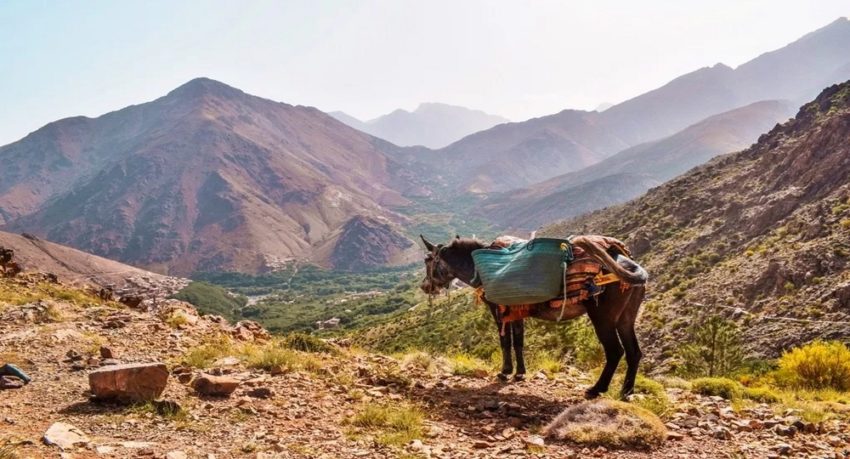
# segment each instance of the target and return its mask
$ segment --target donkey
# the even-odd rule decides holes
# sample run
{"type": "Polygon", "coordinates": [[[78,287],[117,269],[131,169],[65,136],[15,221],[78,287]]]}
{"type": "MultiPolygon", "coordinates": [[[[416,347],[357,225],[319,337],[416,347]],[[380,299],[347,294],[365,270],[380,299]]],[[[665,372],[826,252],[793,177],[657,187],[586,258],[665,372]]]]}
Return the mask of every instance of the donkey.
{"type": "MultiPolygon", "coordinates": [[[[642,357],[634,327],[638,312],[645,295],[645,286],[648,276],[644,269],[628,258],[620,257],[616,260],[595,239],[577,235],[570,240],[573,245],[580,248],[610,271],[616,273],[622,281],[631,285],[623,290],[616,284],[610,284],[596,299],[589,299],[574,305],[565,304],[564,309],[550,307],[549,302],[532,304],[530,316],[539,319],[551,321],[568,320],[587,314],[604,349],[606,362],[597,382],[585,391],[585,398],[592,399],[607,391],[620,360],[625,352],[627,369],[620,395],[624,399],[633,393],[639,363],[642,357]]],[[[469,285],[475,274],[472,251],[490,246],[478,240],[457,237],[448,244],[433,244],[420,235],[428,252],[425,259],[426,277],[421,284],[421,290],[430,295],[435,294],[449,286],[455,278],[469,285]]],[[[511,347],[516,355],[517,365],[515,379],[522,380],[526,371],[523,353],[524,339],[524,325],[522,319],[507,323],[499,338],[503,362],[499,378],[506,381],[513,371],[511,347]]],[[[502,329],[501,313],[497,304],[487,301],[485,296],[484,300],[493,316],[498,329],[502,329]]]]}

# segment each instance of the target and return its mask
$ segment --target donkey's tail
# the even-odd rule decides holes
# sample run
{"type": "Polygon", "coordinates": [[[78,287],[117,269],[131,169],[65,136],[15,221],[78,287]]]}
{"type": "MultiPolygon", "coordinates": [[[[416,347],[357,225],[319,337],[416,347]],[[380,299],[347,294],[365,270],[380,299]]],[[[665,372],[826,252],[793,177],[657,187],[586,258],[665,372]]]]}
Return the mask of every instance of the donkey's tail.
{"type": "Polygon", "coordinates": [[[572,244],[582,249],[588,254],[596,259],[612,272],[616,274],[622,280],[630,284],[645,284],[648,280],[648,274],[646,270],[634,261],[624,255],[620,255],[616,260],[611,256],[603,245],[593,237],[579,236],[575,236],[570,239],[572,244]]]}

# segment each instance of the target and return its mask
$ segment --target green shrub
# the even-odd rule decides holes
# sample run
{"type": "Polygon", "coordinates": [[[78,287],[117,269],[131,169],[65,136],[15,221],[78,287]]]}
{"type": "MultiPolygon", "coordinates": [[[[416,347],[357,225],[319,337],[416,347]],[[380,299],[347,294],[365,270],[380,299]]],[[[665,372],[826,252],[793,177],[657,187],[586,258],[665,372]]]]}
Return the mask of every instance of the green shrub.
{"type": "Polygon", "coordinates": [[[683,346],[676,354],[683,363],[680,372],[688,376],[702,376],[715,377],[729,374],[741,366],[743,359],[743,353],[740,338],[740,331],[734,323],[719,316],[711,316],[691,326],[689,330],[689,343],[683,346]]]}
{"type": "Polygon", "coordinates": [[[217,314],[232,320],[238,317],[238,311],[247,304],[247,300],[245,297],[232,295],[224,288],[204,282],[193,281],[188,285],[173,296],[173,298],[187,302],[195,306],[201,314],[217,314]]]}
{"type": "Polygon", "coordinates": [[[743,397],[747,399],[763,403],[776,403],[781,400],[780,396],[776,392],[769,388],[765,387],[751,388],[748,387],[743,389],[743,397]]]}
{"type": "Polygon", "coordinates": [[[700,378],[696,379],[691,382],[691,390],[696,393],[709,396],[719,396],[729,400],[737,399],[743,395],[743,386],[736,381],[726,378],[712,377],[700,378]]]}
{"type": "Polygon", "coordinates": [[[488,368],[485,362],[480,359],[464,354],[457,354],[448,358],[448,362],[451,369],[452,374],[463,376],[486,377],[488,373],[488,368]]]}
{"type": "Polygon", "coordinates": [[[314,336],[303,333],[293,333],[283,338],[281,344],[288,348],[304,352],[333,354],[337,353],[337,349],[323,340],[314,336]]]}
{"type": "Polygon", "coordinates": [[[784,385],[797,388],[814,389],[832,389],[840,391],[850,390],[850,349],[843,343],[836,341],[827,342],[816,341],[786,353],[779,359],[779,369],[777,375],[777,381],[784,385]]]}
{"type": "MultiPolygon", "coordinates": [[[[631,402],[651,412],[660,417],[663,417],[670,413],[671,406],[664,387],[662,384],[644,376],[638,375],[635,382],[634,391],[635,396],[632,398],[631,402]]],[[[622,377],[618,376],[613,382],[614,387],[619,387],[622,383],[622,377]]]]}
{"type": "Polygon", "coordinates": [[[182,362],[186,365],[197,368],[202,369],[209,367],[217,360],[223,357],[234,355],[234,343],[228,338],[224,336],[218,336],[198,346],[192,348],[187,351],[183,357],[182,362]]]}

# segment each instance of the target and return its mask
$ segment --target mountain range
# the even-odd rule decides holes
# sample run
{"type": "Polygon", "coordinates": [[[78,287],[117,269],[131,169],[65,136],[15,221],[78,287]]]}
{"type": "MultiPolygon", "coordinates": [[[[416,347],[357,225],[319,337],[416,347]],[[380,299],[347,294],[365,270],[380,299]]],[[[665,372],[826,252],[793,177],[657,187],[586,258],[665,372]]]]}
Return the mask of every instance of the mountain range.
{"type": "Polygon", "coordinates": [[[739,320],[748,338],[747,346],[754,354],[775,356],[793,344],[814,339],[847,339],[850,304],[850,190],[847,179],[850,174],[850,87],[849,81],[825,89],[815,100],[801,107],[794,119],[776,127],[743,152],[720,156],[654,189],[633,201],[547,227],[540,234],[555,235],[594,233],[614,235],[624,239],[653,278],[652,298],[646,303],[641,319],[642,335],[656,344],[654,352],[674,366],[673,352],[685,325],[696,316],[717,314],[739,320]]]}
{"type": "MultiPolygon", "coordinates": [[[[161,271],[180,274],[223,269],[254,272],[293,257],[311,257],[313,247],[330,244],[327,238],[355,217],[384,223],[357,227],[362,231],[389,232],[404,247],[388,248],[394,259],[405,257],[397,253],[414,245],[396,233],[404,218],[388,208],[406,203],[400,191],[411,183],[402,167],[389,154],[396,146],[354,130],[314,108],[288,105],[256,97],[215,81],[199,77],[154,101],[122,109],[94,119],[79,117],[54,122],[15,143],[0,148],[0,156],[8,166],[0,170],[0,212],[8,230],[24,231],[101,255],[161,271]]],[[[347,245],[345,238],[335,237],[334,244],[347,245]]],[[[357,237],[357,231],[343,233],[343,237],[357,237]]],[[[330,265],[329,259],[314,259],[319,264],[330,265]]]]}
{"type": "Polygon", "coordinates": [[[850,78],[850,19],[841,18],[780,49],[764,54],[733,69],[723,64],[706,67],[676,78],[663,86],[599,112],[566,110],[556,114],[521,122],[501,124],[485,131],[476,133],[428,156],[428,160],[445,168],[447,182],[459,190],[483,193],[520,188],[586,167],[630,147],[669,136],[710,116],[764,100],[788,100],[799,105],[813,98],[824,87],[850,78]]]}
{"type": "Polygon", "coordinates": [[[704,163],[719,154],[740,150],[748,146],[777,123],[785,121],[794,113],[795,107],[789,101],[762,101],[710,117],[668,137],[630,147],[591,166],[538,183],[527,188],[494,195],[483,204],[480,212],[500,226],[507,228],[533,230],[543,225],[630,200],[690,169],[704,163]]]}
{"type": "Polygon", "coordinates": [[[423,146],[434,149],[442,148],[468,135],[510,121],[500,116],[488,114],[479,110],[474,110],[463,107],[439,103],[422,103],[412,112],[401,109],[368,121],[361,121],[343,112],[330,112],[329,114],[340,121],[358,130],[389,141],[400,146],[423,146]]]}
{"type": "MultiPolygon", "coordinates": [[[[255,272],[274,269],[295,259],[329,267],[359,270],[416,260],[417,248],[411,237],[419,212],[490,218],[499,228],[529,227],[617,203],[635,196],[719,154],[744,148],[760,134],[789,115],[788,105],[840,77],[850,77],[850,22],[844,17],[779,50],[761,56],[734,69],[719,64],[684,75],[655,90],[599,112],[571,110],[518,123],[504,123],[470,135],[437,151],[424,147],[403,147],[353,128],[312,107],[296,106],[260,98],[207,78],[194,79],[158,99],[93,118],[75,117],[52,122],[15,143],[0,147],[0,229],[26,233],[163,273],[187,275],[198,272],[229,270],[255,272]]],[[[414,113],[448,113],[443,105],[425,104],[414,113]]]]}

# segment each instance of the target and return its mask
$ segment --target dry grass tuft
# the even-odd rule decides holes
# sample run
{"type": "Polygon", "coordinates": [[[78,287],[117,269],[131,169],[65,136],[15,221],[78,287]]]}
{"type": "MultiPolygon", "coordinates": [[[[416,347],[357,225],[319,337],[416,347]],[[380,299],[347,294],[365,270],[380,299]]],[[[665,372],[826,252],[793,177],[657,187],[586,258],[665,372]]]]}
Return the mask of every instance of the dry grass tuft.
{"type": "Polygon", "coordinates": [[[484,378],[488,376],[490,372],[487,363],[482,360],[466,354],[456,354],[447,358],[447,360],[452,374],[462,376],[470,376],[480,378],[484,378]]]}
{"type": "Polygon", "coordinates": [[[7,445],[5,446],[0,446],[0,459],[18,459],[19,457],[15,450],[17,449],[11,445],[7,445]]]}
{"type": "Polygon", "coordinates": [[[389,404],[368,403],[360,406],[355,415],[347,419],[346,423],[358,428],[363,433],[368,433],[377,436],[376,440],[380,443],[385,445],[402,446],[414,439],[422,437],[424,414],[418,407],[407,403],[389,404]]]}
{"type": "Polygon", "coordinates": [[[649,411],[635,405],[606,399],[600,399],[593,401],[588,401],[568,408],[543,429],[542,433],[546,436],[569,441],[588,446],[603,446],[607,448],[629,448],[650,449],[660,446],[666,438],[666,429],[660,419],[649,411]]]}

